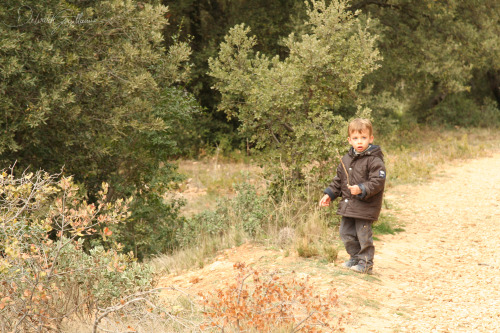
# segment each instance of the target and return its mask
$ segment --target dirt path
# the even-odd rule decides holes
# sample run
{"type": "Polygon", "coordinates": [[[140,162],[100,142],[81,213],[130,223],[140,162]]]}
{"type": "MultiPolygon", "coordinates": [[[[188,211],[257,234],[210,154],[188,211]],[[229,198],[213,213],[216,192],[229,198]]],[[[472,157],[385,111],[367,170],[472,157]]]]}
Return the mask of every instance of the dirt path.
{"type": "Polygon", "coordinates": [[[374,296],[381,304],[379,311],[372,313],[377,319],[361,316],[354,322],[352,331],[451,332],[500,332],[500,154],[488,158],[469,161],[445,170],[440,177],[425,185],[398,187],[388,193],[387,198],[399,207],[398,219],[406,223],[406,232],[393,236],[384,238],[377,248],[376,264],[381,286],[379,296],[374,296]]]}
{"type": "Polygon", "coordinates": [[[500,332],[500,153],[491,157],[458,163],[444,170],[430,182],[424,185],[400,186],[392,188],[387,192],[386,199],[397,207],[392,213],[405,225],[405,232],[392,236],[382,236],[376,243],[375,269],[373,276],[361,275],[339,267],[347,255],[343,250],[336,265],[286,255],[282,252],[248,244],[239,248],[227,250],[220,254],[215,262],[201,269],[180,275],[165,276],[161,283],[163,286],[174,285],[195,294],[199,291],[212,290],[234,275],[232,264],[240,260],[262,269],[274,269],[284,275],[297,273],[308,277],[319,292],[333,286],[337,289],[340,301],[340,313],[350,313],[345,324],[347,332],[500,332]]]}

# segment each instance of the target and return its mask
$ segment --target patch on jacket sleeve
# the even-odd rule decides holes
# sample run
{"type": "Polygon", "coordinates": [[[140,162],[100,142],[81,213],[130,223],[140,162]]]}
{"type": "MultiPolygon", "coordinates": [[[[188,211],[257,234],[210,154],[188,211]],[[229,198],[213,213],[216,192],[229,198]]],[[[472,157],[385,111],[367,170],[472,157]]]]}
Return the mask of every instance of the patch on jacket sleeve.
{"type": "Polygon", "coordinates": [[[385,171],[381,170],[379,172],[379,177],[384,178],[386,177],[386,175],[385,171]]]}

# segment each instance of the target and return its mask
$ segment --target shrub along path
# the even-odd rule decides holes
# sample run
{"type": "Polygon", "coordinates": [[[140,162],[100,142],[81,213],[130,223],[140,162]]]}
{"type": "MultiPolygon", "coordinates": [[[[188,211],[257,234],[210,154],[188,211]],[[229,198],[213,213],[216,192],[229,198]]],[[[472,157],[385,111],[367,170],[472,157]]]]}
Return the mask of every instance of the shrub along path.
{"type": "Polygon", "coordinates": [[[244,261],[258,268],[277,270],[285,276],[295,274],[307,275],[319,294],[331,286],[337,288],[340,304],[339,313],[350,313],[344,323],[347,332],[497,332],[500,321],[500,153],[490,157],[453,163],[441,169],[431,181],[421,185],[406,185],[393,187],[387,191],[386,199],[396,207],[391,212],[404,224],[405,232],[394,235],[385,235],[375,242],[376,248],[375,267],[373,276],[360,275],[338,267],[348,255],[342,250],[335,265],[322,263],[318,260],[298,258],[294,255],[286,256],[282,252],[249,245],[225,251],[218,257],[217,261],[199,270],[179,275],[166,276],[162,281],[162,285],[175,285],[193,292],[208,291],[222,284],[233,276],[232,262],[244,261]]]}

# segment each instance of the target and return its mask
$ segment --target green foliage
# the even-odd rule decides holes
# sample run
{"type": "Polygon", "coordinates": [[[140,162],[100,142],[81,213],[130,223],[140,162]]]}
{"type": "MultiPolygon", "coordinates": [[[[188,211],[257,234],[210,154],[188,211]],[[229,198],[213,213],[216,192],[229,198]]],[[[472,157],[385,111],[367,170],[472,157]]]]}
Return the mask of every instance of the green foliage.
{"type": "Polygon", "coordinates": [[[185,247],[196,242],[197,240],[207,236],[216,236],[224,232],[227,222],[227,212],[226,207],[222,207],[223,204],[219,200],[216,211],[205,210],[191,218],[186,219],[186,220],[182,226],[178,231],[176,236],[181,246],[185,247]]]}
{"type": "Polygon", "coordinates": [[[201,115],[200,107],[195,99],[193,95],[182,89],[175,87],[167,87],[162,92],[158,102],[153,110],[153,114],[156,118],[160,119],[166,124],[166,128],[162,132],[154,131],[146,132],[145,140],[152,146],[152,149],[155,153],[157,160],[164,161],[173,156],[186,155],[189,151],[195,140],[199,139],[197,131],[199,129],[194,121],[201,115]]]}
{"type": "Polygon", "coordinates": [[[129,148],[124,155],[126,166],[122,172],[113,175],[112,180],[118,195],[134,198],[130,206],[132,214],[129,221],[116,227],[118,240],[123,244],[126,251],[133,251],[139,259],[152,255],[170,251],[176,246],[175,231],[183,220],[179,213],[180,208],[184,205],[183,201],[167,198],[164,194],[171,190],[172,185],[184,179],[183,175],[178,174],[175,165],[166,161],[174,156],[186,153],[189,148],[188,142],[197,136],[193,126],[194,118],[199,112],[199,107],[191,95],[182,89],[172,87],[164,89],[153,111],[153,115],[167,126],[161,131],[151,129],[143,132],[134,137],[128,137],[122,141],[129,148]]]}
{"type": "Polygon", "coordinates": [[[263,195],[258,195],[254,186],[246,183],[242,183],[235,186],[234,188],[237,194],[236,198],[231,203],[237,218],[241,223],[244,231],[250,235],[254,236],[263,230],[262,228],[266,223],[269,218],[270,209],[267,197],[263,195]]]}
{"type": "Polygon", "coordinates": [[[180,210],[184,203],[183,201],[175,199],[167,199],[157,189],[152,189],[150,193],[145,193],[131,202],[130,209],[133,213],[127,223],[116,225],[112,229],[116,234],[116,239],[124,246],[123,250],[126,252],[132,251],[136,257],[142,260],[148,256],[171,252],[177,245],[175,237],[176,231],[182,224],[184,219],[180,214],[180,210]]]}
{"type": "MultiPolygon", "coordinates": [[[[125,255],[112,251],[106,250],[102,247],[96,247],[90,251],[88,256],[83,255],[81,261],[86,262],[83,266],[80,262],[79,268],[86,267],[90,273],[83,280],[92,291],[93,296],[98,300],[97,305],[101,307],[111,305],[126,295],[132,294],[141,290],[149,289],[154,285],[153,278],[153,272],[151,268],[143,264],[138,264],[132,254],[125,255]],[[92,266],[100,268],[91,270],[92,266]]],[[[75,281],[76,283],[83,284],[82,281],[75,281]]]]}
{"type": "MultiPolygon", "coordinates": [[[[434,108],[456,94],[461,94],[460,100],[475,103],[475,109],[482,109],[485,99],[494,99],[500,107],[500,73],[498,60],[500,31],[498,22],[500,13],[498,1],[492,0],[461,1],[455,0],[443,2],[428,0],[423,1],[387,0],[377,1],[351,0],[345,9],[355,14],[362,23],[371,20],[369,32],[379,36],[377,46],[383,57],[378,70],[366,75],[356,91],[356,102],[345,97],[335,112],[347,119],[353,116],[359,104],[365,105],[374,111],[372,115],[377,121],[379,130],[391,130],[404,121],[435,123],[444,108],[434,108]]],[[[299,36],[308,30],[302,23],[307,16],[304,2],[300,0],[265,1],[261,0],[231,1],[216,0],[186,1],[167,1],[172,14],[171,19],[174,24],[167,28],[167,33],[179,32],[184,37],[191,36],[190,42],[194,49],[193,60],[195,64],[190,90],[194,92],[208,112],[203,128],[200,132],[210,145],[219,142],[221,136],[230,141],[233,147],[245,142],[249,135],[235,135],[233,131],[240,125],[235,118],[225,124],[222,116],[213,112],[220,98],[209,89],[215,82],[206,76],[208,57],[216,57],[216,48],[229,28],[241,23],[252,28],[252,32],[258,36],[258,43],[252,48],[267,55],[278,55],[282,61],[290,55],[290,49],[280,39],[294,31],[299,36]]],[[[446,106],[446,121],[455,111],[451,103],[446,106]]],[[[459,115],[455,115],[453,123],[459,122],[459,115]]]]}
{"type": "Polygon", "coordinates": [[[500,113],[495,102],[487,97],[484,102],[480,104],[472,99],[465,93],[458,93],[450,96],[434,108],[434,112],[426,119],[430,124],[463,127],[492,127],[496,125],[500,125],[500,113]]]}
{"type": "MultiPolygon", "coordinates": [[[[158,84],[169,85],[185,77],[186,72],[181,70],[181,64],[187,60],[190,52],[185,44],[176,44],[169,49],[166,57],[162,59],[162,54],[166,51],[162,45],[163,39],[158,30],[167,22],[162,16],[167,8],[148,5],[141,8],[131,2],[109,1],[77,6],[59,0],[41,4],[35,1],[25,2],[22,8],[17,1],[6,1],[0,8],[0,15],[2,34],[8,37],[2,41],[8,47],[2,47],[2,94],[5,116],[1,119],[7,130],[1,148],[2,152],[25,151],[52,143],[52,158],[62,158],[68,150],[81,156],[89,155],[97,159],[116,154],[111,144],[132,133],[155,129],[161,129],[165,126],[151,114],[152,101],[158,93],[158,84]],[[61,17],[55,16],[63,11],[68,18],[75,18],[79,14],[93,22],[84,24],[60,24],[61,17]],[[56,17],[53,24],[34,24],[27,19],[37,16],[43,18],[56,17]]],[[[85,170],[89,173],[95,169],[84,160],[85,170]]],[[[67,166],[78,162],[71,160],[65,161],[67,166]]]]}
{"type": "Polygon", "coordinates": [[[303,167],[311,166],[320,175],[331,174],[332,149],[340,148],[345,136],[345,120],[334,111],[345,101],[354,98],[353,93],[364,76],[378,67],[377,62],[380,58],[374,45],[376,37],[368,32],[369,22],[363,23],[351,13],[347,12],[345,2],[334,1],[328,5],[323,1],[313,1],[307,10],[308,19],[304,24],[305,33],[300,36],[291,33],[283,43],[289,50],[289,56],[282,60],[277,56],[269,57],[253,50],[257,42],[255,37],[248,37],[250,30],[242,24],[231,29],[222,44],[217,58],[209,60],[210,74],[217,80],[214,86],[223,96],[218,108],[230,117],[237,117],[241,124],[240,131],[252,141],[258,149],[273,148],[270,166],[276,166],[271,173],[278,174],[280,168],[287,168],[286,179],[294,185],[304,180],[303,167]]]}
{"type": "MultiPolygon", "coordinates": [[[[228,121],[224,114],[216,111],[220,96],[212,91],[213,80],[208,74],[208,58],[216,56],[218,47],[230,27],[243,22],[252,27],[253,31],[260,36],[258,45],[255,46],[259,51],[271,54],[278,54],[284,58],[289,50],[278,42],[283,36],[287,36],[296,26],[295,17],[305,15],[303,0],[284,0],[276,1],[258,0],[244,1],[236,0],[232,1],[220,0],[170,0],[162,2],[169,7],[169,20],[171,24],[164,29],[166,35],[179,34],[179,39],[188,40],[193,49],[192,62],[192,79],[187,86],[188,90],[194,93],[197,99],[204,108],[203,116],[197,118],[198,132],[200,136],[200,142],[196,142],[203,150],[220,144],[222,140],[230,143],[231,149],[238,148],[246,148],[241,146],[246,144],[246,137],[236,132],[239,122],[235,119],[228,121]]],[[[199,152],[193,148],[194,154],[199,152]]]]}
{"type": "MultiPolygon", "coordinates": [[[[192,118],[199,110],[192,96],[176,86],[188,79],[190,66],[188,62],[191,51],[186,42],[166,42],[161,30],[167,23],[166,17],[167,8],[162,5],[121,0],[72,2],[53,0],[41,3],[31,0],[22,2],[7,0],[0,5],[0,92],[1,125],[0,142],[0,162],[7,166],[17,160],[18,169],[29,167],[55,172],[62,168],[84,186],[90,200],[94,200],[103,181],[111,183],[110,198],[115,199],[133,197],[133,215],[126,223],[149,231],[160,222],[173,230],[177,212],[176,203],[164,202],[163,197],[170,183],[179,179],[174,167],[164,161],[185,151],[184,145],[196,134],[191,130],[192,118]]],[[[149,247],[140,246],[127,235],[122,240],[128,249],[145,251],[140,256],[164,250],[163,240],[148,238],[142,242],[157,242],[149,247]]],[[[168,232],[161,232],[161,236],[168,237],[168,232]]]]}
{"type": "Polygon", "coordinates": [[[477,110],[482,108],[485,99],[495,99],[500,107],[500,88],[498,55],[500,51],[500,29],[498,23],[500,16],[500,8],[498,2],[493,0],[483,0],[468,2],[454,0],[443,2],[430,0],[409,2],[404,0],[371,2],[359,0],[353,0],[349,10],[362,10],[362,17],[369,17],[376,22],[375,30],[380,36],[378,47],[383,57],[381,68],[365,78],[361,97],[366,105],[374,110],[381,108],[387,110],[379,115],[379,119],[389,116],[398,121],[402,112],[420,122],[449,122],[453,125],[460,122],[474,126],[478,122],[470,118],[462,121],[463,109],[477,110]]]}
{"type": "Polygon", "coordinates": [[[132,255],[120,254],[120,247],[110,239],[112,233],[108,226],[122,222],[129,216],[126,205],[120,200],[113,202],[108,200],[108,187],[105,183],[95,204],[84,201],[71,178],[53,176],[43,172],[25,173],[19,178],[15,178],[12,171],[0,173],[0,250],[2,255],[0,259],[0,319],[3,330],[38,331],[59,330],[63,320],[74,315],[85,316],[100,308],[109,306],[124,296],[138,291],[150,289],[153,283],[152,272],[147,266],[139,266],[132,255]],[[102,237],[113,245],[111,250],[97,247],[88,252],[84,252],[84,244],[91,235],[102,237]]]}
{"type": "Polygon", "coordinates": [[[216,209],[212,211],[207,210],[195,215],[194,217],[186,219],[182,227],[178,231],[176,236],[179,242],[183,247],[194,243],[205,237],[219,236],[232,229],[239,229],[245,232],[248,236],[254,237],[263,231],[263,227],[269,224],[271,209],[270,203],[265,195],[259,195],[254,186],[246,183],[234,185],[237,195],[233,198],[218,201],[216,209]]]}

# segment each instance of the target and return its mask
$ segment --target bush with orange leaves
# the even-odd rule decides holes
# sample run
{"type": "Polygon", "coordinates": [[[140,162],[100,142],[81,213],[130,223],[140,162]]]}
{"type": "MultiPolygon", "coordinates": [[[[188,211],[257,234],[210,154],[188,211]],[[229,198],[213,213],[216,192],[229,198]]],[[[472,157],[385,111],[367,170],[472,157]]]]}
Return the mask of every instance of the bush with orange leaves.
{"type": "Polygon", "coordinates": [[[94,247],[84,252],[85,239],[99,236],[105,239],[113,236],[108,226],[121,222],[129,215],[126,202],[119,200],[112,202],[107,198],[107,187],[105,183],[95,203],[88,203],[70,177],[51,175],[42,171],[15,176],[12,168],[8,170],[0,170],[0,332],[34,332],[61,331],[61,325],[65,319],[91,315],[97,309],[106,307],[126,295],[150,288],[153,280],[151,272],[144,266],[139,266],[132,255],[122,254],[118,245],[108,239],[113,248],[107,250],[102,247],[94,247]]]}
{"type": "Polygon", "coordinates": [[[236,283],[226,283],[225,288],[206,294],[199,293],[205,308],[203,313],[207,319],[201,326],[201,330],[246,332],[250,331],[263,332],[285,331],[290,332],[310,332],[343,331],[342,324],[344,316],[337,313],[338,303],[338,297],[334,288],[324,295],[317,295],[309,284],[307,279],[301,281],[294,278],[289,281],[285,281],[278,275],[274,273],[264,273],[248,267],[243,263],[238,263],[233,266],[238,271],[236,283]]]}

